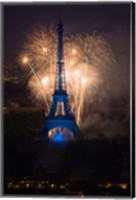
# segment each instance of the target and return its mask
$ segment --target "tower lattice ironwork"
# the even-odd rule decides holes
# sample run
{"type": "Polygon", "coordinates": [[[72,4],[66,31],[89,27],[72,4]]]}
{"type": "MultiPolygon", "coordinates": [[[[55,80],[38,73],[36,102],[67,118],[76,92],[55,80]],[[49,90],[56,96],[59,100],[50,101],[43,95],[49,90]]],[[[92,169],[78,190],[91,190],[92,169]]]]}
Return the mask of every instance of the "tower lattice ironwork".
{"type": "Polygon", "coordinates": [[[58,34],[58,45],[57,60],[56,75],[55,80],[55,84],[52,102],[49,115],[45,118],[44,128],[43,131],[43,135],[44,137],[48,137],[48,132],[53,129],[56,128],[65,128],[71,132],[73,136],[73,138],[77,137],[79,132],[79,129],[75,121],[74,115],[72,114],[69,103],[68,96],[66,88],[65,68],[64,64],[63,45],[63,34],[64,28],[62,23],[60,19],[57,30],[58,34]]]}

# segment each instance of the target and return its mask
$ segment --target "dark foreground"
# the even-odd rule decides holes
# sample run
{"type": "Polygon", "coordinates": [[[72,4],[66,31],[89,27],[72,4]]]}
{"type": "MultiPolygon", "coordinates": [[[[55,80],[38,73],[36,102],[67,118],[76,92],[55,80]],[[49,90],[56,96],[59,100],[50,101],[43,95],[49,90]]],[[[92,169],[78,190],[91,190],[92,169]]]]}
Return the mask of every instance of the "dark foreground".
{"type": "Polygon", "coordinates": [[[129,153],[130,145],[129,137],[117,138],[109,141],[108,139],[103,138],[92,140],[80,140],[63,144],[54,144],[41,140],[37,140],[37,137],[40,131],[36,129],[37,125],[36,123],[38,114],[36,114],[36,118],[34,115],[29,117],[34,121],[21,117],[26,120],[13,119],[13,116],[5,118],[4,148],[4,162],[3,175],[4,173],[3,182],[3,193],[6,195],[29,195],[33,196],[38,195],[45,195],[65,196],[69,195],[82,197],[85,196],[117,196],[124,197],[130,196],[130,155],[129,153]],[[13,126],[13,121],[17,125],[13,126]],[[30,128],[33,127],[33,130],[30,128]]]}
{"type": "Polygon", "coordinates": [[[37,141],[20,137],[10,139],[10,142],[5,140],[5,151],[4,174],[4,194],[15,194],[22,195],[20,194],[55,195],[75,195],[84,196],[88,195],[116,196],[130,196],[129,173],[129,154],[126,148],[127,142],[126,140],[122,141],[114,141],[110,142],[106,140],[80,141],[73,142],[66,144],[51,144],[46,141],[37,141]]]}

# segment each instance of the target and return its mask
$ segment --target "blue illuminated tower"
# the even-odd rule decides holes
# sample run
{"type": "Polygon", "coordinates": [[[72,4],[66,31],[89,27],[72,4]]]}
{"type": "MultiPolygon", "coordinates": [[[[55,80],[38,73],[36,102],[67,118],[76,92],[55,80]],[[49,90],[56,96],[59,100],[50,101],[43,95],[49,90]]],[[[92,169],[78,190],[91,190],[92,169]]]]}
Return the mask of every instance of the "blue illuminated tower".
{"type": "MultiPolygon", "coordinates": [[[[63,25],[60,19],[57,30],[58,34],[58,46],[57,59],[56,74],[55,81],[55,85],[52,102],[49,115],[45,118],[44,128],[43,131],[43,135],[45,138],[48,137],[48,134],[50,130],[59,128],[60,130],[64,128],[66,129],[72,134],[73,138],[74,138],[78,137],[79,131],[78,127],[75,121],[74,115],[71,112],[70,106],[69,103],[68,96],[66,88],[65,69],[64,64],[63,45],[63,33],[64,29],[63,25]]],[[[57,131],[55,136],[53,137],[59,139],[59,134],[61,134],[60,131],[57,131]]]]}

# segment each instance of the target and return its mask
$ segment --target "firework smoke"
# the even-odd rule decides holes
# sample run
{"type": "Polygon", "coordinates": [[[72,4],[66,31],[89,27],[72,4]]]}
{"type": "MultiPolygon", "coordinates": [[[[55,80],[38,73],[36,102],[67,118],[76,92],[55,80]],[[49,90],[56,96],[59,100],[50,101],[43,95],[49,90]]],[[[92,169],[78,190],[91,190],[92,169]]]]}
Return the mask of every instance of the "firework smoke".
{"type": "MultiPolygon", "coordinates": [[[[103,35],[102,35],[95,32],[91,34],[84,33],[71,36],[64,36],[64,58],[66,77],[67,92],[68,92],[70,104],[72,111],[75,114],[76,120],[81,129],[86,127],[90,122],[90,110],[92,105],[95,106],[103,104],[103,108],[110,100],[110,99],[118,97],[119,93],[121,89],[120,78],[118,75],[119,71],[119,65],[114,58],[113,52],[110,46],[103,35]],[[113,83],[119,84],[117,88],[114,84],[113,83]]],[[[36,100],[38,102],[45,101],[45,111],[46,115],[48,115],[54,89],[57,55],[57,33],[49,29],[48,31],[41,28],[38,30],[36,30],[32,33],[28,35],[27,41],[24,46],[24,53],[29,59],[29,64],[33,68],[34,74],[30,69],[31,77],[28,83],[28,86],[31,90],[32,95],[36,100]]]]}

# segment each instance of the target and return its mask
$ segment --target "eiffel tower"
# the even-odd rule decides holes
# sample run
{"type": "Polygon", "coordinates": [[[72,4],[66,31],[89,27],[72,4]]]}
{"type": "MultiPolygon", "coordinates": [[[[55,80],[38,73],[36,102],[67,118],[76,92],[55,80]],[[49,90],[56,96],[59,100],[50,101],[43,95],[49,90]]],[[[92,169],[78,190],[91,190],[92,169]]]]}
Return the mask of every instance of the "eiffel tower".
{"type": "Polygon", "coordinates": [[[59,141],[60,140],[65,139],[61,136],[64,136],[63,130],[68,130],[69,134],[71,135],[73,139],[77,138],[79,134],[79,129],[75,121],[74,115],[72,114],[69,103],[68,96],[66,88],[65,68],[64,65],[63,46],[63,34],[64,28],[60,18],[60,21],[57,28],[58,36],[58,44],[57,61],[56,74],[55,81],[55,85],[52,102],[49,115],[45,118],[45,120],[43,132],[43,137],[48,138],[52,137],[51,138],[55,140],[55,139],[59,141]],[[49,134],[51,130],[56,130],[56,131],[51,137],[51,134],[49,134]]]}

